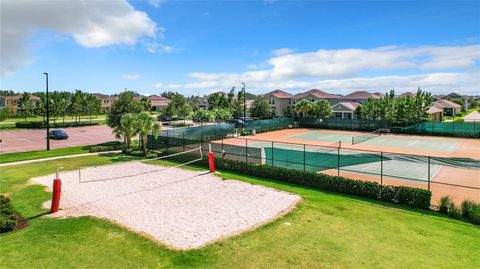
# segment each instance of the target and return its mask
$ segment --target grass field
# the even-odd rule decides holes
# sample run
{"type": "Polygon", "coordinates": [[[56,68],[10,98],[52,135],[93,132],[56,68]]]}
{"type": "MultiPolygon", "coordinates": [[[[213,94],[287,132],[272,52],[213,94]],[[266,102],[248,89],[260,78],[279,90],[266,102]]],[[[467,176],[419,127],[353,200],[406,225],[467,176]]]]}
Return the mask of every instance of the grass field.
{"type": "Polygon", "coordinates": [[[6,163],[19,161],[46,158],[50,157],[63,156],[78,154],[87,153],[89,152],[89,146],[77,146],[75,147],[61,148],[57,149],[53,149],[49,151],[44,150],[34,151],[23,152],[11,153],[2,154],[0,157],[0,163],[6,163]]]}
{"type": "Polygon", "coordinates": [[[46,212],[40,205],[51,197],[41,186],[28,184],[29,178],[54,172],[56,166],[61,166],[65,169],[95,165],[108,164],[132,159],[119,155],[74,158],[23,165],[20,170],[16,167],[4,167],[0,176],[2,193],[9,193],[16,209],[26,218],[30,218],[30,226],[25,229],[1,235],[2,254],[0,258],[0,267],[5,268],[93,268],[243,268],[449,268],[476,268],[480,262],[480,228],[466,223],[450,219],[429,211],[408,209],[378,202],[269,181],[225,172],[220,172],[222,177],[268,186],[300,194],[304,199],[297,209],[283,218],[253,231],[197,250],[181,252],[169,250],[150,240],[126,230],[106,221],[88,217],[60,219],[51,219],[37,216],[46,212]]]}

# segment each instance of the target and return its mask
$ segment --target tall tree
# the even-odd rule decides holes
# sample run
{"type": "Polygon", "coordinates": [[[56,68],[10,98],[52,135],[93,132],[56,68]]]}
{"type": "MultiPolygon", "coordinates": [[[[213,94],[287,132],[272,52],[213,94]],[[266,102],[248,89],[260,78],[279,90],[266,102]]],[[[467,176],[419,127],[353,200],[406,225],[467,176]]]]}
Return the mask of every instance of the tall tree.
{"type": "Polygon", "coordinates": [[[190,106],[187,103],[185,98],[181,94],[177,93],[172,96],[168,105],[167,105],[165,113],[170,116],[186,117],[190,114],[192,110],[190,106]]]}
{"type": "Polygon", "coordinates": [[[157,139],[159,130],[160,130],[160,126],[156,123],[155,119],[151,117],[149,113],[143,112],[139,114],[138,115],[138,132],[140,137],[142,148],[143,151],[146,156],[147,152],[147,147],[146,143],[148,134],[152,132],[154,136],[155,139],[157,139]]]}
{"type": "Polygon", "coordinates": [[[17,103],[17,107],[19,111],[21,116],[24,117],[25,122],[27,121],[27,117],[31,116],[33,113],[33,109],[34,107],[32,102],[30,99],[30,94],[26,92],[22,94],[17,103]]]}
{"type": "Polygon", "coordinates": [[[239,91],[237,94],[237,96],[236,100],[234,100],[232,106],[231,104],[232,117],[235,118],[242,118],[244,114],[244,105],[245,95],[243,91],[239,91]]]}
{"type": "Polygon", "coordinates": [[[98,98],[91,94],[87,94],[85,97],[86,103],[87,101],[87,107],[86,105],[88,115],[90,116],[90,121],[92,121],[93,115],[98,115],[101,111],[101,102],[98,98]]]}
{"type": "Polygon", "coordinates": [[[144,96],[143,96],[140,101],[141,105],[142,104],[144,111],[149,112],[151,111],[152,107],[152,103],[150,99],[148,97],[144,96]]]}
{"type": "Polygon", "coordinates": [[[120,94],[118,100],[114,101],[111,106],[110,110],[107,115],[107,124],[112,128],[117,127],[120,122],[121,118],[124,114],[131,113],[139,113],[143,111],[143,108],[141,104],[138,100],[134,99],[135,93],[130,91],[125,91],[120,94]]]}
{"type": "Polygon", "coordinates": [[[71,115],[75,117],[75,122],[78,122],[80,117],[80,114],[82,114],[83,108],[83,93],[82,91],[77,89],[71,97],[70,100],[69,110],[71,115]]]}
{"type": "Polygon", "coordinates": [[[219,93],[214,93],[210,95],[207,100],[208,104],[208,108],[209,110],[220,109],[224,109],[229,107],[229,105],[227,99],[223,94],[219,93]]]}
{"type": "Polygon", "coordinates": [[[319,100],[315,102],[312,107],[311,115],[318,118],[325,118],[330,117],[332,113],[331,106],[329,102],[325,100],[319,100]]]}
{"type": "Polygon", "coordinates": [[[306,99],[303,99],[296,103],[295,110],[297,113],[301,113],[301,116],[305,117],[306,116],[311,116],[311,114],[313,107],[313,103],[310,101],[306,99]]]}
{"type": "Polygon", "coordinates": [[[268,102],[265,98],[261,97],[257,97],[252,104],[251,108],[250,109],[250,115],[253,117],[263,118],[272,117],[272,110],[268,102]]]}
{"type": "Polygon", "coordinates": [[[115,135],[118,139],[119,138],[123,137],[125,145],[125,148],[128,149],[131,147],[131,139],[137,135],[139,127],[138,126],[138,117],[136,114],[128,113],[126,114],[125,114],[121,117],[120,124],[114,127],[112,131],[115,135]]]}
{"type": "Polygon", "coordinates": [[[210,122],[214,121],[215,117],[211,110],[203,109],[198,109],[193,113],[192,118],[193,122],[200,123],[210,122]]]}
{"type": "Polygon", "coordinates": [[[8,108],[1,108],[0,111],[0,122],[6,120],[7,118],[11,116],[11,114],[8,108]]]}
{"type": "Polygon", "coordinates": [[[223,109],[218,108],[210,111],[213,113],[214,119],[216,121],[224,121],[232,119],[232,114],[230,110],[225,108],[223,109]]]}

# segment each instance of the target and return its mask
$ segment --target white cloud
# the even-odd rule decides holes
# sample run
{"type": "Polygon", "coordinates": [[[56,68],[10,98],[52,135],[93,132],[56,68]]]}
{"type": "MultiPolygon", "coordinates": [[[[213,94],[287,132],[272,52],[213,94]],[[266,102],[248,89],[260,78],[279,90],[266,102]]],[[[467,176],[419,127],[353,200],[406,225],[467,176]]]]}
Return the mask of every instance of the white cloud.
{"type": "Polygon", "coordinates": [[[163,44],[150,40],[142,40],[141,42],[146,48],[148,52],[153,53],[164,53],[169,54],[177,52],[182,50],[181,48],[177,48],[163,44]]]}
{"type": "Polygon", "coordinates": [[[292,54],[294,53],[294,50],[287,48],[278,48],[280,49],[273,50],[271,53],[272,55],[277,56],[282,56],[292,54]]]}
{"type": "Polygon", "coordinates": [[[148,3],[152,6],[156,8],[158,8],[167,0],[147,0],[148,3]]]}
{"type": "Polygon", "coordinates": [[[137,80],[141,77],[140,76],[139,74],[126,74],[122,76],[123,79],[128,80],[137,80]]]}
{"type": "Polygon", "coordinates": [[[135,45],[138,39],[143,36],[156,37],[157,29],[156,23],[151,20],[145,12],[135,10],[126,0],[91,1],[70,0],[72,1],[2,1],[1,16],[1,32],[0,39],[2,55],[0,59],[2,63],[1,70],[2,75],[10,75],[17,69],[28,64],[29,62],[26,44],[26,39],[40,29],[61,33],[72,37],[80,45],[89,48],[93,48],[112,45],[135,45]]]}

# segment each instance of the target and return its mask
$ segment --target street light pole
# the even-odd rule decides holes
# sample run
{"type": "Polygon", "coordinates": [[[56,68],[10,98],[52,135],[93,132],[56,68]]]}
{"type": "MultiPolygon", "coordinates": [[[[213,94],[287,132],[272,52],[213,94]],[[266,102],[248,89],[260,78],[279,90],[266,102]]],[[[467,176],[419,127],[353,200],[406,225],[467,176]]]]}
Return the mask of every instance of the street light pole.
{"type": "Polygon", "coordinates": [[[50,150],[50,146],[49,129],[49,100],[48,81],[48,73],[44,73],[44,74],[46,78],[46,125],[46,150],[48,151],[50,150]]]}
{"type": "Polygon", "coordinates": [[[244,99],[244,127],[246,123],[246,90],[245,83],[240,83],[243,85],[244,99]]]}

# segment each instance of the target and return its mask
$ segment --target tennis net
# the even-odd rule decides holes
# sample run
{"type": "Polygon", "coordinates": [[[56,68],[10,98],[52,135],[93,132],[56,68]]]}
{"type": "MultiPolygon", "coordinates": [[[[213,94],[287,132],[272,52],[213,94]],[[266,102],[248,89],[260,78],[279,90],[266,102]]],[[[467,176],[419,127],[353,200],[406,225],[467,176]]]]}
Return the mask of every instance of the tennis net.
{"type": "Polygon", "coordinates": [[[382,135],[382,134],[389,133],[389,129],[381,128],[382,129],[378,129],[372,132],[367,133],[362,135],[354,136],[352,138],[352,145],[364,142],[368,140],[376,138],[382,135]]]}

